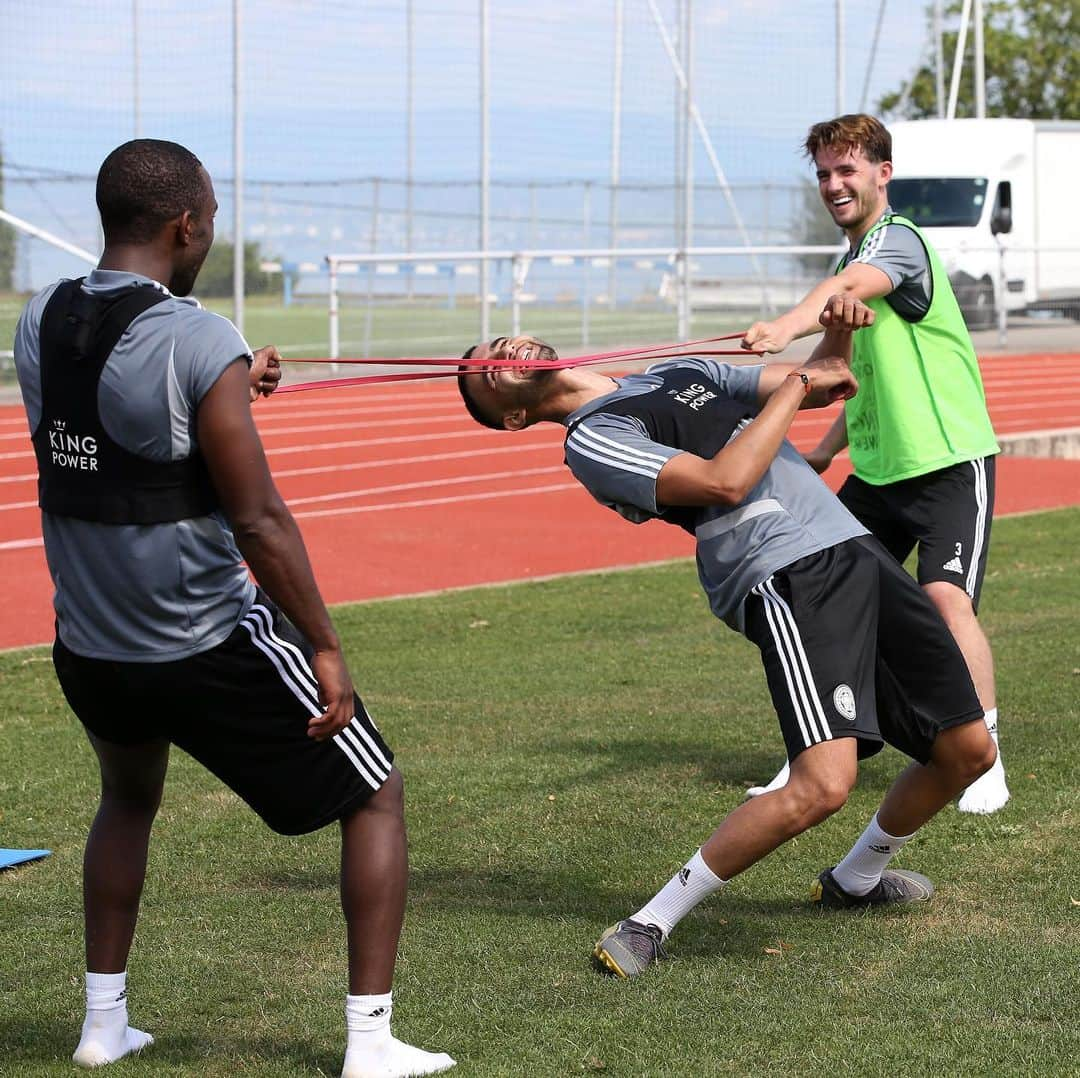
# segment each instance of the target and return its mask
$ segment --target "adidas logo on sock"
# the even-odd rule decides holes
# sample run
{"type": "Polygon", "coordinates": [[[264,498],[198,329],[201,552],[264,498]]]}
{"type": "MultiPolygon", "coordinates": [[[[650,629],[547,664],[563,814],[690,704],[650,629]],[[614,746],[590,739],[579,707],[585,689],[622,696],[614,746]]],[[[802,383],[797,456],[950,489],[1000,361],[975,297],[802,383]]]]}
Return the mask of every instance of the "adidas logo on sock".
{"type": "Polygon", "coordinates": [[[387,1013],[387,1007],[381,1006],[369,1013],[367,1017],[372,1018],[382,1017],[381,1016],[387,1013]]]}
{"type": "Polygon", "coordinates": [[[959,557],[953,557],[941,567],[946,571],[954,572],[963,575],[964,569],[959,557]]]}
{"type": "Polygon", "coordinates": [[[683,867],[678,874],[681,885],[685,887],[691,872],[690,867],[683,867]]]}
{"type": "Polygon", "coordinates": [[[869,844],[869,849],[879,854],[886,854],[890,852],[891,848],[888,844],[869,844]]]}

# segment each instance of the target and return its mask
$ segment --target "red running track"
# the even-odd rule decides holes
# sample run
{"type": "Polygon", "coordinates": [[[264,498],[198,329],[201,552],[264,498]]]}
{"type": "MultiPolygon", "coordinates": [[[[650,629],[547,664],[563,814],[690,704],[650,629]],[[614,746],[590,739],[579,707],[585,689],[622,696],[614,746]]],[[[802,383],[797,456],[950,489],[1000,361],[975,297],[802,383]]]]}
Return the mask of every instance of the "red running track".
{"type": "MultiPolygon", "coordinates": [[[[485,431],[466,417],[451,379],[386,387],[320,391],[272,398],[255,406],[258,423],[278,485],[301,525],[325,598],[333,603],[649,562],[692,554],[692,540],[680,530],[657,522],[634,527],[594,502],[575,482],[562,464],[561,430],[550,424],[516,434],[485,431]]],[[[51,586],[45,566],[36,500],[34,460],[21,406],[0,407],[0,560],[7,598],[0,616],[0,648],[47,642],[52,636],[51,586]]],[[[990,412],[999,435],[1080,427],[1080,354],[995,357],[981,361],[990,412]]],[[[996,515],[1080,504],[1080,461],[1001,457],[998,466],[996,515]]],[[[833,409],[798,417],[792,438],[801,448],[813,445],[836,415],[833,409]]],[[[828,471],[826,479],[835,489],[850,470],[845,458],[828,471]]]]}

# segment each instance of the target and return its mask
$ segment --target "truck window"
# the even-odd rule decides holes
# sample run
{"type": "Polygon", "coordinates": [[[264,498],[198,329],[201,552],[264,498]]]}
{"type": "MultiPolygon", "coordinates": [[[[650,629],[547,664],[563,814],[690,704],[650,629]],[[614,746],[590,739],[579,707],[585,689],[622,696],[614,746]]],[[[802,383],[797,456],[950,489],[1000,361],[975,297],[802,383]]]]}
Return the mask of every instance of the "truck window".
{"type": "Polygon", "coordinates": [[[960,178],[913,178],[893,179],[888,186],[889,203],[894,211],[910,219],[921,227],[971,227],[978,224],[986,201],[988,182],[984,177],[964,177],[960,178]]]}

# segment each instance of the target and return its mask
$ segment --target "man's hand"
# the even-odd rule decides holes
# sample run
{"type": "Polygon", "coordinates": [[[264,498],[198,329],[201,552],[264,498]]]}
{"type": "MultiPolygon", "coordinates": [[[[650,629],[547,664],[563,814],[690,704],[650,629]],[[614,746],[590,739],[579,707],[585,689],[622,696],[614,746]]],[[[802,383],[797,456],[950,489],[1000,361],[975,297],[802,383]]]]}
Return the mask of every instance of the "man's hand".
{"type": "Polygon", "coordinates": [[[818,319],[821,325],[827,329],[843,332],[852,332],[872,325],[875,319],[875,312],[851,293],[833,295],[827,301],[818,319]]]}
{"type": "Polygon", "coordinates": [[[271,345],[256,350],[253,355],[253,360],[249,370],[249,394],[251,402],[255,402],[260,396],[269,397],[277,387],[281,378],[281,356],[277,348],[271,345]]]}
{"type": "Polygon", "coordinates": [[[741,348],[775,354],[783,351],[792,341],[794,334],[787,330],[777,320],[770,322],[756,322],[747,330],[741,341],[741,348]]]}
{"type": "Polygon", "coordinates": [[[795,373],[801,373],[807,375],[810,381],[810,387],[806,394],[802,408],[824,407],[836,401],[849,399],[855,395],[858,389],[858,382],[846,361],[838,357],[821,357],[809,361],[795,373]]]}
{"type": "Polygon", "coordinates": [[[332,650],[315,651],[311,664],[318,684],[320,703],[324,709],[322,716],[310,718],[308,725],[308,736],[320,741],[333,737],[349,724],[355,715],[353,684],[341,652],[339,648],[332,650]]]}

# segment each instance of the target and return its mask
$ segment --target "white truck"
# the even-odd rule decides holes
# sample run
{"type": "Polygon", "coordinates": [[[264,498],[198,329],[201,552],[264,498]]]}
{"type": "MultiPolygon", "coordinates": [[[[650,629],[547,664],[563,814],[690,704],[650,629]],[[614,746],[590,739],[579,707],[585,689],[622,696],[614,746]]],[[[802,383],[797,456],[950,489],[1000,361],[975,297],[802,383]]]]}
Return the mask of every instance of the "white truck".
{"type": "Polygon", "coordinates": [[[1080,171],[1080,122],[988,118],[892,122],[894,176],[888,188],[891,207],[919,225],[943,259],[969,326],[993,325],[997,311],[1052,310],[1080,320],[1080,213],[1076,204],[1080,171]]]}

